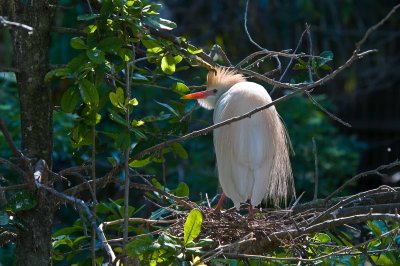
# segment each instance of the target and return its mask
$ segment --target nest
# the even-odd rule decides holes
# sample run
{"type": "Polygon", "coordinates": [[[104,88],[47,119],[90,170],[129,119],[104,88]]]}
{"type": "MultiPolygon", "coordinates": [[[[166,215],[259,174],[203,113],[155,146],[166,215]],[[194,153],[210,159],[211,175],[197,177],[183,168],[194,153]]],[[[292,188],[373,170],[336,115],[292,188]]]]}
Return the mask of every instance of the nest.
{"type": "MultiPolygon", "coordinates": [[[[279,232],[285,232],[297,229],[298,224],[304,222],[304,214],[293,216],[290,210],[255,210],[253,219],[246,215],[242,215],[233,208],[220,213],[215,213],[213,209],[201,206],[197,208],[202,212],[203,216],[202,229],[199,238],[205,238],[212,239],[214,244],[208,248],[213,249],[217,247],[225,247],[225,250],[237,252],[244,252],[248,254],[258,254],[261,248],[264,252],[268,250],[273,249],[279,246],[292,246],[304,240],[304,237],[298,238],[291,238],[289,234],[282,238],[270,237],[279,232]]],[[[183,230],[187,215],[187,213],[176,214],[176,223],[169,228],[169,232],[174,235],[179,237],[183,237],[183,230]]]]}

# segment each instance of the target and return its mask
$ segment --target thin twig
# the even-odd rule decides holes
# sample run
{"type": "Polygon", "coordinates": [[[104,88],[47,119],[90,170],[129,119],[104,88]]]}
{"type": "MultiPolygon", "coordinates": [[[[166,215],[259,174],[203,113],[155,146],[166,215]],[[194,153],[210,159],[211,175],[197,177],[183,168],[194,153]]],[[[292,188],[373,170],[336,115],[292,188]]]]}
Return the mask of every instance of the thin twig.
{"type": "MultiPolygon", "coordinates": [[[[96,127],[94,124],[92,127],[92,144],[91,167],[92,181],[93,179],[92,188],[92,197],[93,202],[92,211],[94,219],[96,220],[97,214],[96,216],[97,197],[96,192],[97,194],[96,179],[96,127]]],[[[91,244],[92,244],[91,248],[92,256],[92,265],[95,266],[96,264],[96,230],[92,230],[92,240],[91,244]]]]}
{"type": "Polygon", "coordinates": [[[0,25],[4,27],[8,27],[21,28],[27,30],[30,35],[32,33],[34,29],[32,27],[21,23],[9,21],[7,20],[2,16],[0,16],[0,25]]]}
{"type": "Polygon", "coordinates": [[[397,5],[393,7],[387,15],[377,23],[369,28],[365,33],[361,40],[360,41],[356,43],[356,54],[359,50],[360,52],[361,47],[365,42],[368,38],[371,33],[375,31],[381,26],[395,13],[398,8],[400,8],[400,4],[397,4],[397,5]]]}
{"type": "Polygon", "coordinates": [[[19,151],[12,139],[5,125],[4,121],[0,118],[0,129],[3,134],[8,145],[14,155],[21,161],[25,162],[26,160],[26,159],[22,153],[23,152],[19,151]]]}
{"type": "MultiPolygon", "coordinates": [[[[130,222],[137,223],[156,224],[171,224],[176,222],[176,220],[157,220],[141,218],[132,217],[127,220],[130,222]]],[[[124,219],[118,219],[120,220],[116,220],[107,222],[103,222],[104,226],[104,227],[114,225],[122,224],[124,223],[124,219]]]]}
{"type": "Polygon", "coordinates": [[[314,191],[314,195],[313,200],[316,200],[318,197],[318,183],[319,179],[318,168],[318,159],[317,148],[316,143],[314,137],[312,139],[313,148],[314,160],[314,169],[315,167],[314,176],[314,186],[315,184],[314,191]]]}
{"type": "MultiPolygon", "coordinates": [[[[309,55],[313,55],[313,48],[311,34],[310,27],[306,22],[306,34],[308,38],[309,55]]],[[[310,56],[308,59],[307,67],[309,78],[308,82],[313,82],[312,71],[312,59],[310,56]]]]}
{"type": "MultiPolygon", "coordinates": [[[[79,209],[83,209],[87,215],[87,219],[89,220],[93,230],[95,230],[97,234],[97,237],[107,255],[108,255],[109,263],[112,264],[115,260],[115,255],[104,234],[102,228],[98,227],[96,221],[95,217],[93,216],[91,211],[84,201],[73,196],[69,196],[54,189],[45,185],[41,184],[39,181],[35,180],[35,184],[38,189],[46,190],[48,192],[67,202],[71,203],[79,207],[79,209]]],[[[43,174],[37,169],[46,169],[43,166],[37,165],[35,170],[38,172],[38,175],[43,174]]],[[[38,164],[44,161],[40,160],[38,164]]]]}
{"type": "Polygon", "coordinates": [[[400,161],[397,160],[387,165],[382,165],[377,168],[373,170],[368,171],[358,174],[345,182],[345,183],[338,188],[327,197],[326,197],[324,201],[327,202],[334,196],[341,191],[350,184],[360,179],[361,178],[371,175],[377,175],[381,176],[384,175],[380,172],[383,170],[391,169],[392,168],[400,165],[400,161]]]}

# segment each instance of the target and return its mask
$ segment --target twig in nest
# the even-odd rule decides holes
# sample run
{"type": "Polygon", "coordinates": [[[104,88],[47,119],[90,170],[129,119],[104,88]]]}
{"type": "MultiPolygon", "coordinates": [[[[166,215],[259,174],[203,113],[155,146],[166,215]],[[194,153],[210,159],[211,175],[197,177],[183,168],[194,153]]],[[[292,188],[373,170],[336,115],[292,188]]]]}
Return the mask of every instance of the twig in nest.
{"type": "Polygon", "coordinates": [[[362,173],[358,174],[347,181],[341,186],[333,192],[327,197],[325,198],[325,202],[327,202],[334,196],[338,193],[340,192],[347,186],[351,183],[352,183],[358,180],[363,177],[365,177],[371,175],[377,175],[382,176],[384,175],[380,172],[383,170],[391,169],[392,168],[400,165],[400,161],[397,160],[387,165],[382,165],[377,168],[374,170],[367,171],[362,173]]]}

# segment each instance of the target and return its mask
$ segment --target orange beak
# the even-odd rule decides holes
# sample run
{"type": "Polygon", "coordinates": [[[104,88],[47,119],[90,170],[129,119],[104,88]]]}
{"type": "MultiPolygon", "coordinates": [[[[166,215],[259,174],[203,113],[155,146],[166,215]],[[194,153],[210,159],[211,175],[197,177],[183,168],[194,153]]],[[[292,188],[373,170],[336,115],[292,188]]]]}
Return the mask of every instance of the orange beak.
{"type": "Polygon", "coordinates": [[[209,96],[214,95],[214,92],[211,90],[205,91],[197,92],[185,95],[186,96],[181,97],[181,99],[203,99],[208,97],[209,96]]]}

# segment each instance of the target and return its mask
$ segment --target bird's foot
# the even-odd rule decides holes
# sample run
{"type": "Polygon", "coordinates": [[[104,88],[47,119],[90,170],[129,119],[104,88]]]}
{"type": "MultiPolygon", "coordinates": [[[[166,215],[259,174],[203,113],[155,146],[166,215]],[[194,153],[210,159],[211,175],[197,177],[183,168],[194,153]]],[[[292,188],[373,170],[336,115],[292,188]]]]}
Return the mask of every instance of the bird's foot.
{"type": "Polygon", "coordinates": [[[220,198],[215,209],[214,208],[214,213],[219,214],[221,213],[222,206],[225,198],[225,193],[222,193],[220,198]]]}
{"type": "Polygon", "coordinates": [[[249,207],[249,211],[248,218],[250,220],[254,220],[254,209],[252,205],[250,203],[249,207]]]}

